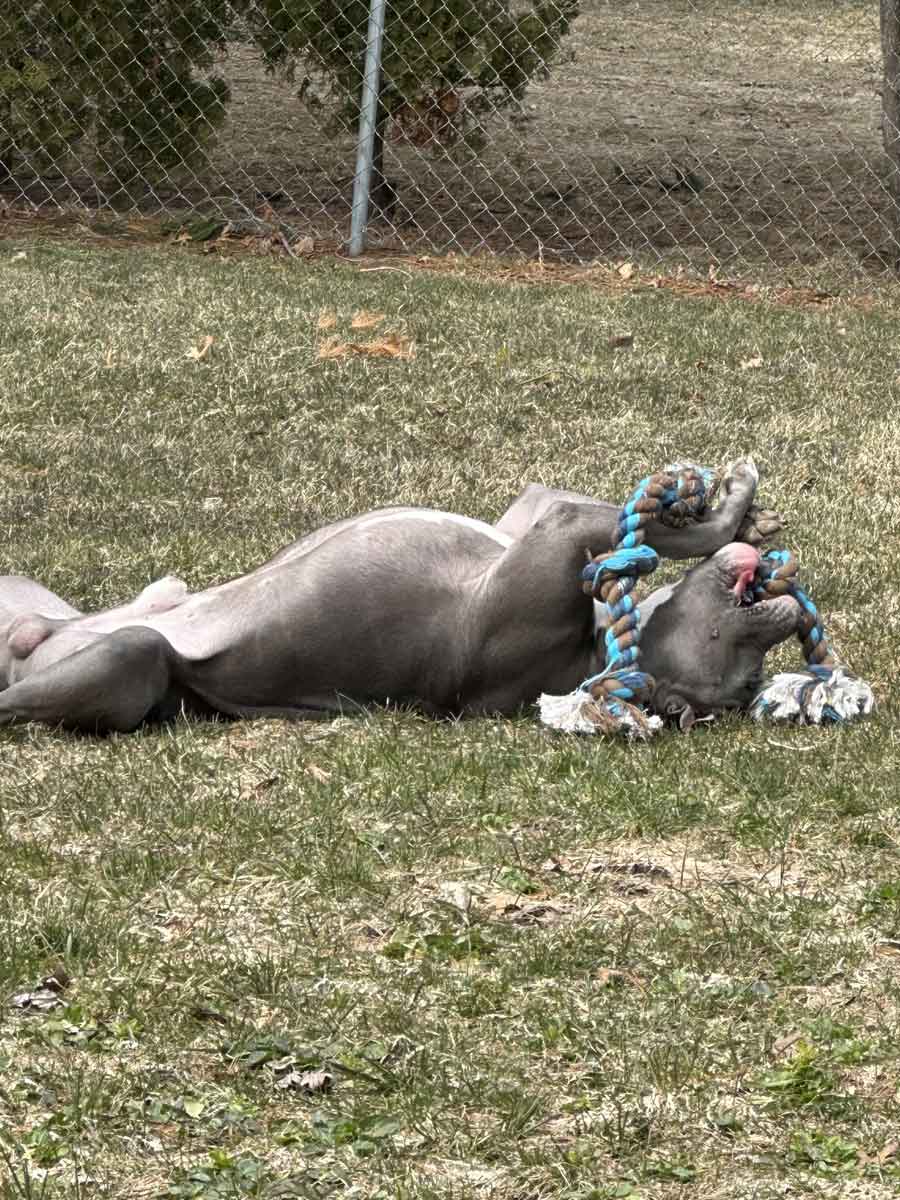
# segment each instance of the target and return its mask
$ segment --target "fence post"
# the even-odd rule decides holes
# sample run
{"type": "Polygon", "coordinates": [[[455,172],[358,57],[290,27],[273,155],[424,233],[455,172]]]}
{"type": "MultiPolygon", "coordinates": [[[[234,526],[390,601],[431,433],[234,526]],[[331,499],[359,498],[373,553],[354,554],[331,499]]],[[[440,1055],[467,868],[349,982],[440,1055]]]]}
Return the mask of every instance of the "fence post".
{"type": "Polygon", "coordinates": [[[386,0],[370,0],[366,56],[360,106],[359,134],[353,194],[349,253],[351,257],[359,256],[365,248],[372,174],[374,145],[376,129],[386,0]]]}

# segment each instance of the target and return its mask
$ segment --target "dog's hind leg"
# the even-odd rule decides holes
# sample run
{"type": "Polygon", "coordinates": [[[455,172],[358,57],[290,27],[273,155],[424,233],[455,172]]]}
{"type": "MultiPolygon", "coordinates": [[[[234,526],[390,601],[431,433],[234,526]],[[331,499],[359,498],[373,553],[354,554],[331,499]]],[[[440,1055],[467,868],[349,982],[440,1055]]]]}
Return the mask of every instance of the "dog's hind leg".
{"type": "Polygon", "coordinates": [[[156,631],[140,627],[126,627],[101,637],[71,654],[27,676],[0,693],[0,724],[29,721],[57,724],[91,733],[129,732],[156,713],[163,713],[176,691],[174,676],[179,657],[164,637],[156,631]]]}

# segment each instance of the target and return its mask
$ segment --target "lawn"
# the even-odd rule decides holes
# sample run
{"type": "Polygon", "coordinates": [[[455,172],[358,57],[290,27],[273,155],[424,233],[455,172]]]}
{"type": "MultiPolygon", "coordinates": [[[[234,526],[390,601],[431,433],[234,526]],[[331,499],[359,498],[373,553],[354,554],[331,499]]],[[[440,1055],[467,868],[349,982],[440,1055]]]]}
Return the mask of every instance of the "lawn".
{"type": "Polygon", "coordinates": [[[0,1197],[305,1197],[310,1196],[600,1200],[607,1197],[895,1196],[900,1185],[897,1033],[900,997],[896,648],[900,636],[896,310],[888,299],[788,307],[759,292],[752,300],[683,299],[664,288],[560,286],[394,268],[194,254],[182,248],[107,249],[11,239],[0,245],[0,571],[27,573],[84,608],[118,602],[168,570],[198,587],[253,566],[297,534],[357,509],[406,500],[494,519],[528,479],[623,498],[642,473],[681,456],[713,464],[750,452],[763,469],[762,498],[790,518],[786,537],[840,652],[877,690],[878,715],[846,729],[796,729],[729,720],[640,746],[551,735],[531,717],[438,724],[404,712],[373,713],[307,725],[279,721],[188,723],[100,740],[29,725],[0,732],[0,1197]],[[10,1002],[51,974],[66,984],[55,1007],[35,1012],[10,1002]],[[388,340],[409,355],[337,354],[342,342],[388,340]],[[384,315],[367,330],[350,327],[360,311],[384,315]],[[607,344],[623,332],[635,335],[632,349],[607,344]]]}

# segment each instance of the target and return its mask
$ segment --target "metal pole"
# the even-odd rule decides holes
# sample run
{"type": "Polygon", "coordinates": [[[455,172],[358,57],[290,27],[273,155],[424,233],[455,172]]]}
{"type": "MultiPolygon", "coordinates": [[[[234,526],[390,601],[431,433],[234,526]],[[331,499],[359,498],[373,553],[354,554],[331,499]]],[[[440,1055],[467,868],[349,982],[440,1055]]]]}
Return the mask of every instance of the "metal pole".
{"type": "Polygon", "coordinates": [[[372,176],[374,145],[377,121],[386,0],[370,0],[366,53],[361,101],[357,155],[354,183],[349,251],[351,257],[359,256],[365,247],[372,176]]]}

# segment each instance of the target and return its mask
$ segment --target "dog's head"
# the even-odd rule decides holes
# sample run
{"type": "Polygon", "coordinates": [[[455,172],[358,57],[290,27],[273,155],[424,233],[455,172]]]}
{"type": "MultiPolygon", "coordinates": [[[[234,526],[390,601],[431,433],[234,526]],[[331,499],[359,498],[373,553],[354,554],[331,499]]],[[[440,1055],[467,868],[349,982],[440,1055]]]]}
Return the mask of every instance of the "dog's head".
{"type": "Polygon", "coordinates": [[[662,716],[678,719],[683,729],[688,727],[696,718],[731,709],[747,709],[763,683],[763,664],[766,652],[795,633],[802,610],[791,596],[757,600],[753,592],[753,582],[760,558],[756,550],[744,543],[732,543],[688,571],[664,601],[654,607],[642,629],[640,667],[657,681],[651,705],[662,716]]]}

